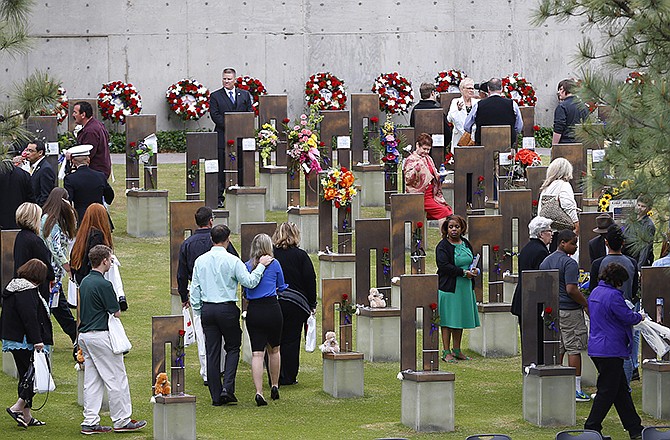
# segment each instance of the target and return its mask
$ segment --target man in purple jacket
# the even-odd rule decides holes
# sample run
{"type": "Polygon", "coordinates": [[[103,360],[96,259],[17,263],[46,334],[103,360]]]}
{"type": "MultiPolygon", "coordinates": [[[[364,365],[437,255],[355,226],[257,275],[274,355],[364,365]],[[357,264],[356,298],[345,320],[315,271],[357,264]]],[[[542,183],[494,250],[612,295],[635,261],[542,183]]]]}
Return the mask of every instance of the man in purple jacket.
{"type": "Polygon", "coordinates": [[[90,104],[84,101],[74,103],[72,115],[77,124],[82,126],[81,130],[77,133],[77,145],[92,145],[90,152],[90,164],[89,166],[92,170],[101,171],[108,179],[111,173],[111,158],[109,148],[109,135],[104,125],[98,120],[93,117],[93,110],[90,104]]]}
{"type": "MultiPolygon", "coordinates": [[[[625,302],[621,289],[624,283],[629,277],[627,270],[620,264],[611,262],[601,272],[599,284],[587,299],[590,313],[590,329],[588,345],[588,353],[598,370],[597,391],[590,413],[583,428],[602,432],[602,422],[613,405],[614,405],[622,423],[632,439],[640,439],[642,430],[641,420],[635,409],[623,367],[624,360],[630,358],[633,339],[632,327],[644,319],[643,315],[630,309],[625,302]]],[[[603,439],[611,439],[608,435],[603,439]]]]}

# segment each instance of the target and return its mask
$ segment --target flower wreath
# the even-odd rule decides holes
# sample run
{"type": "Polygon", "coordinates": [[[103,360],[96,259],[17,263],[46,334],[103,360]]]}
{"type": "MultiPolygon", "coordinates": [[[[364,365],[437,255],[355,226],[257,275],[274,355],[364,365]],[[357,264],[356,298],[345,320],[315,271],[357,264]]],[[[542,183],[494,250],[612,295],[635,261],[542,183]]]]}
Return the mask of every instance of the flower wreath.
{"type": "Polygon", "coordinates": [[[633,71],[632,73],[631,71],[625,80],[625,84],[630,84],[636,86],[641,86],[645,81],[646,77],[646,73],[638,71],[633,71]]]}
{"type": "Polygon", "coordinates": [[[69,102],[66,94],[66,90],[62,87],[58,87],[57,94],[57,101],[55,105],[50,105],[39,110],[38,113],[41,116],[57,116],[57,121],[59,125],[67,118],[69,102]]]}
{"type": "Polygon", "coordinates": [[[166,92],[166,98],[171,110],[184,121],[189,120],[196,120],[205,115],[209,110],[209,100],[210,92],[206,87],[194,79],[184,79],[171,85],[166,92]]]}
{"type": "Polygon", "coordinates": [[[435,78],[436,92],[459,92],[458,88],[461,82],[467,75],[463,71],[455,69],[444,71],[439,72],[435,78]]]}
{"type": "Polygon", "coordinates": [[[504,96],[513,99],[520,106],[535,106],[537,99],[535,95],[535,91],[531,83],[527,79],[515,72],[512,75],[502,78],[502,89],[504,96]]]}
{"type": "Polygon", "coordinates": [[[344,110],[347,98],[344,86],[344,82],[329,72],[320,72],[310,76],[309,80],[305,83],[305,99],[308,106],[319,104],[321,110],[344,110]]]}
{"type": "Polygon", "coordinates": [[[114,81],[103,84],[101,90],[98,95],[98,104],[102,118],[124,124],[127,116],[141,113],[142,104],[141,97],[136,88],[130,83],[125,83],[121,81],[114,81]]]}
{"type": "Polygon", "coordinates": [[[350,205],[357,192],[353,185],[355,180],[353,173],[345,167],[337,168],[330,167],[327,171],[327,175],[321,179],[324,200],[333,202],[335,208],[345,207],[350,205]]]}
{"type": "Polygon", "coordinates": [[[407,79],[396,72],[382,74],[376,78],[372,87],[372,92],[379,94],[379,101],[380,109],[388,114],[403,113],[407,112],[414,99],[411,82],[407,79]]]}
{"type": "Polygon", "coordinates": [[[253,100],[252,107],[256,116],[259,112],[259,96],[267,94],[267,90],[263,84],[259,79],[253,77],[247,76],[241,76],[236,78],[236,87],[245,90],[249,92],[253,100]]]}

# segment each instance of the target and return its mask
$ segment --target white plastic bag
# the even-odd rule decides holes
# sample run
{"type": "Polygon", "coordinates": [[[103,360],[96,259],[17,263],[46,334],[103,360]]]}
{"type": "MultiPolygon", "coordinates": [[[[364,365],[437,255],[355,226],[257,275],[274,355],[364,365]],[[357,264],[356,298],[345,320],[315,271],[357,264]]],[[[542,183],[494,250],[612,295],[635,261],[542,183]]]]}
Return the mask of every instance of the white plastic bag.
{"type": "Polygon", "coordinates": [[[35,371],[33,388],[35,393],[47,393],[55,390],[55,384],[51,375],[45,352],[35,350],[33,362],[35,371]]]}
{"type": "Polygon", "coordinates": [[[666,341],[662,335],[666,333],[663,329],[667,330],[668,329],[659,324],[655,323],[648,318],[633,327],[638,330],[639,330],[647,343],[652,348],[659,358],[663,357],[670,349],[670,344],[666,341]]]}
{"type": "Polygon", "coordinates": [[[192,344],[196,342],[195,335],[194,327],[191,318],[188,308],[182,308],[183,316],[183,328],[185,332],[184,337],[184,347],[187,347],[192,344]]]}
{"type": "Polygon", "coordinates": [[[112,263],[109,270],[104,274],[104,278],[111,282],[113,286],[115,292],[118,299],[126,296],[124,290],[119,268],[121,265],[118,259],[115,255],[112,255],[112,263]]]}
{"type": "Polygon", "coordinates": [[[310,353],[314,351],[316,347],[316,320],[314,314],[310,314],[307,320],[307,330],[305,348],[306,352],[310,352],[310,353]]]}
{"type": "Polygon", "coordinates": [[[73,307],[77,307],[77,303],[78,299],[77,292],[78,288],[75,282],[68,275],[68,277],[67,300],[68,304],[73,307]]]}
{"type": "Polygon", "coordinates": [[[114,354],[122,354],[129,351],[132,347],[120,319],[109,313],[108,324],[110,343],[114,354]]]}

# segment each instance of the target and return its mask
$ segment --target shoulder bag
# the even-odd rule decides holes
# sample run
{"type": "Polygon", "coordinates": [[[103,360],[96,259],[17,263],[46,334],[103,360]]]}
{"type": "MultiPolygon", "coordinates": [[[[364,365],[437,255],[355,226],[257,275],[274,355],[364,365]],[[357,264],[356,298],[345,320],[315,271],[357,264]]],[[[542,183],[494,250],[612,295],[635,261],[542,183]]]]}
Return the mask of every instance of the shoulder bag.
{"type": "Polygon", "coordinates": [[[568,229],[572,230],[574,227],[574,223],[569,215],[565,212],[561,206],[559,197],[555,195],[541,195],[541,202],[542,208],[538,215],[552,220],[551,228],[557,230],[563,230],[568,229]]]}

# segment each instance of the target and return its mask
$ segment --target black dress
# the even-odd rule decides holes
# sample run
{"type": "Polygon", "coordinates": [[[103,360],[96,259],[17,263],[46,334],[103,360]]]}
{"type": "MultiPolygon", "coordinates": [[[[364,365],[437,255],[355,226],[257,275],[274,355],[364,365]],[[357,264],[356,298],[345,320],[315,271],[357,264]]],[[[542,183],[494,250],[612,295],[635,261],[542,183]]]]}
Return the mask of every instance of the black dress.
{"type": "MultiPolygon", "coordinates": [[[[283,328],[280,348],[281,358],[281,365],[279,381],[280,385],[288,385],[297,382],[297,376],[299,368],[299,360],[302,330],[309,315],[303,309],[288,301],[279,301],[282,310],[283,320],[283,328]]],[[[303,294],[312,310],[316,308],[316,276],[313,265],[309,256],[305,251],[297,247],[292,247],[287,249],[279,248],[274,248],[274,256],[281,265],[286,283],[294,290],[303,294]]]]}
{"type": "Polygon", "coordinates": [[[519,279],[514,294],[511,307],[511,313],[519,317],[519,323],[521,326],[522,306],[522,281],[521,272],[527,270],[539,270],[539,266],[549,253],[546,245],[539,238],[531,238],[530,240],[521,250],[518,257],[518,263],[519,279]]]}

